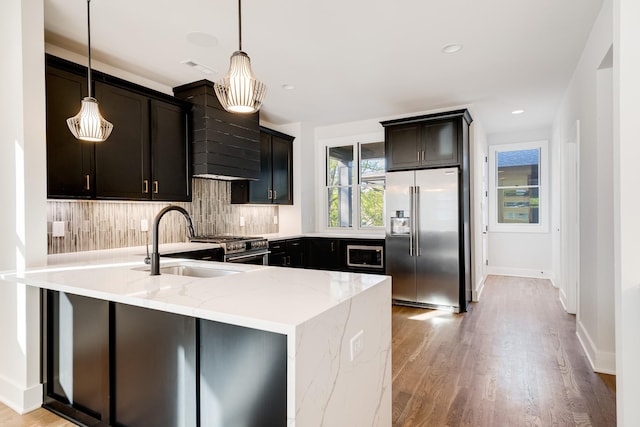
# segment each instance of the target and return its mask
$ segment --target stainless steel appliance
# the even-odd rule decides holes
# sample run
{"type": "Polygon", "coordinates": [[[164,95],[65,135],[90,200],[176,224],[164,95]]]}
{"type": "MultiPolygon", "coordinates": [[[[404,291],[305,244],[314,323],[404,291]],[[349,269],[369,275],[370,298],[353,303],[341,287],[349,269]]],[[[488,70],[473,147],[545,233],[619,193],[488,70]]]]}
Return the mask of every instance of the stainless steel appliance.
{"type": "Polygon", "coordinates": [[[348,244],[346,247],[347,267],[352,267],[383,270],[384,266],[384,251],[382,246],[378,245],[352,245],[348,244]]]}
{"type": "Polygon", "coordinates": [[[240,263],[251,264],[268,265],[268,256],[269,252],[267,239],[262,237],[232,236],[195,236],[190,239],[191,242],[218,243],[223,251],[223,257],[222,261],[240,263]]]}
{"type": "Polygon", "coordinates": [[[386,173],[386,273],[392,276],[392,296],[396,304],[412,305],[433,308],[443,308],[457,312],[466,311],[464,261],[461,257],[462,221],[460,221],[459,182],[460,169],[455,168],[390,172],[386,173]]]}

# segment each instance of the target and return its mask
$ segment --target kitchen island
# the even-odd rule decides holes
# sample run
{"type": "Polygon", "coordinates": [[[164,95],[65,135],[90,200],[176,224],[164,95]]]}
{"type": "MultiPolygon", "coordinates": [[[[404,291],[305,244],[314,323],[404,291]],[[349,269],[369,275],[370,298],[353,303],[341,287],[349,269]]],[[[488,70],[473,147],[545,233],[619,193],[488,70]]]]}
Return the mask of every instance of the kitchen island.
{"type": "MultiPolygon", "coordinates": [[[[80,337],[68,324],[74,319],[85,327],[100,318],[108,319],[102,329],[106,342],[101,349],[89,352],[108,375],[102,375],[109,396],[103,398],[105,411],[99,418],[103,423],[142,426],[165,399],[175,406],[167,425],[204,426],[232,425],[347,426],[391,426],[391,279],[386,276],[169,259],[162,258],[161,267],[175,267],[173,273],[189,273],[185,268],[192,267],[191,275],[169,274],[151,277],[138,253],[107,258],[95,253],[44,268],[27,270],[23,275],[5,274],[1,278],[41,288],[49,310],[67,307],[67,314],[45,332],[47,340],[57,331],[61,337],[52,354],[64,366],[63,349],[74,347],[69,342],[80,337]],[[149,370],[148,378],[154,378],[155,358],[171,352],[169,368],[176,371],[168,376],[177,384],[140,384],[140,371],[149,370]],[[204,277],[193,277],[197,268],[221,272],[204,277]],[[139,398],[145,389],[154,400],[139,398]],[[154,328],[164,330],[166,336],[154,334],[154,328]],[[271,412],[283,410],[281,418],[271,412]],[[82,309],[79,301],[91,304],[82,309]],[[131,387],[121,388],[129,379],[131,387]],[[141,390],[131,392],[137,383],[141,390]],[[101,315],[100,304],[107,304],[101,315]]],[[[81,392],[87,381],[73,376],[74,365],[63,369],[55,379],[68,400],[67,405],[82,413],[85,405],[74,403],[74,390],[81,392]]],[[[90,334],[92,343],[101,334],[90,334]]]]}

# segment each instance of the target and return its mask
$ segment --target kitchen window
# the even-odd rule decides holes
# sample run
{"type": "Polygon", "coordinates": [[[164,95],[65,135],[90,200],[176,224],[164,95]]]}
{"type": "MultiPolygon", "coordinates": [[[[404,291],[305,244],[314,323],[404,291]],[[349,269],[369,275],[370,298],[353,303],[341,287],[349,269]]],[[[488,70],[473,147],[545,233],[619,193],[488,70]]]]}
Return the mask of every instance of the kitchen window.
{"type": "Polygon", "coordinates": [[[547,141],[542,141],[535,142],[490,146],[489,166],[491,195],[493,199],[490,204],[491,231],[547,231],[546,214],[548,210],[547,187],[547,141]]]}
{"type": "Polygon", "coordinates": [[[361,143],[327,147],[326,179],[327,209],[327,228],[355,229],[372,229],[384,227],[384,202],[385,168],[384,145],[383,141],[373,143],[361,143]]]}

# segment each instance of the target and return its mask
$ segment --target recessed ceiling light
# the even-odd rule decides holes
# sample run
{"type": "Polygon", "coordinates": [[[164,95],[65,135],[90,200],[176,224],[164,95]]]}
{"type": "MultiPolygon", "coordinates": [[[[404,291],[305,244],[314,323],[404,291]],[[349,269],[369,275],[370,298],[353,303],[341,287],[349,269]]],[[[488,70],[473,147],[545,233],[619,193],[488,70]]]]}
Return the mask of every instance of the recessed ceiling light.
{"type": "Polygon", "coordinates": [[[524,110],[520,109],[519,109],[512,111],[512,114],[515,115],[523,114],[524,112],[524,110]]]}
{"type": "Polygon", "coordinates": [[[210,47],[218,45],[218,39],[214,36],[210,34],[202,32],[190,32],[185,36],[188,41],[193,44],[199,46],[206,47],[210,47]]]}
{"type": "Polygon", "coordinates": [[[458,52],[462,49],[463,45],[458,43],[454,43],[452,44],[448,44],[444,46],[441,50],[443,53],[448,54],[452,54],[458,52]]]}
{"type": "Polygon", "coordinates": [[[294,90],[295,88],[295,86],[291,84],[283,84],[281,87],[285,90],[294,90]]]}
{"type": "Polygon", "coordinates": [[[218,73],[214,70],[204,65],[203,65],[191,60],[185,60],[181,62],[181,63],[193,68],[205,74],[210,75],[214,75],[218,73]]]}

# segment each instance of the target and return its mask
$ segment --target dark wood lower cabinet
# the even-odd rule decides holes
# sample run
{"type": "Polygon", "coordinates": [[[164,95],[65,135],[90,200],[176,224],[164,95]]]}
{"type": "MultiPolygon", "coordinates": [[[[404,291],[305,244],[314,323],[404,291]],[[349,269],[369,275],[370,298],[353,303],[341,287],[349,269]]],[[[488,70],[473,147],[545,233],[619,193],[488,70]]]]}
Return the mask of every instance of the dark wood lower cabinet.
{"type": "Polygon", "coordinates": [[[227,426],[264,427],[287,425],[287,340],[285,335],[211,321],[54,291],[42,290],[43,330],[43,382],[45,407],[84,426],[165,426],[170,427],[227,426]]]}
{"type": "Polygon", "coordinates": [[[53,291],[42,291],[43,305],[43,384],[45,405],[88,425],[95,425],[100,422],[109,424],[109,303],[101,300],[53,291]]]}
{"type": "Polygon", "coordinates": [[[115,420],[114,425],[123,426],[179,426],[188,427],[197,425],[196,384],[196,318],[122,304],[115,304],[115,320],[113,365],[115,420]]]}
{"type": "Polygon", "coordinates": [[[275,241],[269,242],[269,249],[271,252],[269,255],[269,265],[274,266],[300,268],[304,267],[304,242],[302,238],[295,239],[275,241]]]}
{"type": "Polygon", "coordinates": [[[200,319],[200,414],[202,426],[278,427],[287,425],[287,337],[280,334],[200,319]]]}

